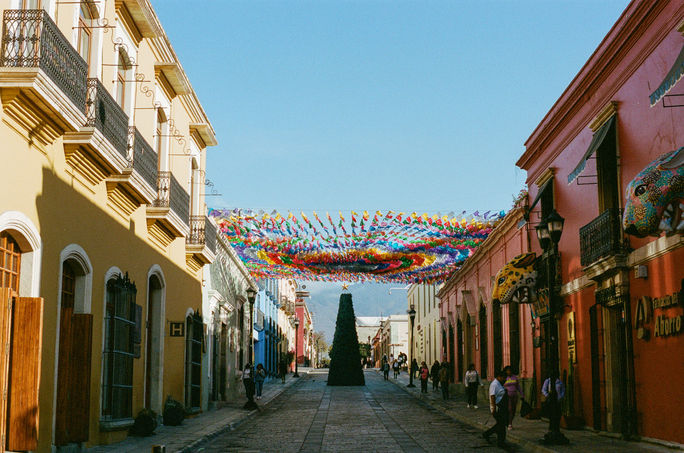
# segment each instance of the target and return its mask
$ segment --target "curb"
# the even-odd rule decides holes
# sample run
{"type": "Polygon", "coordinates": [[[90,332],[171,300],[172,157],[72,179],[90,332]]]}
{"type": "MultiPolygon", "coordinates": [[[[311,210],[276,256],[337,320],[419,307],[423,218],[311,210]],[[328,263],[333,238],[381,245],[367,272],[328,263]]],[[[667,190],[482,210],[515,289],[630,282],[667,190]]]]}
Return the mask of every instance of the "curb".
{"type": "MultiPolygon", "coordinates": [[[[420,396],[409,390],[401,383],[397,381],[390,381],[395,385],[424,405],[429,407],[455,420],[482,431],[486,430],[487,426],[458,414],[452,414],[448,413],[441,408],[431,403],[430,401],[420,398],[420,396]]],[[[531,441],[517,437],[517,436],[507,433],[506,439],[515,444],[535,452],[542,453],[557,453],[557,451],[548,448],[531,441]]]]}
{"type": "MultiPolygon", "coordinates": [[[[221,435],[235,430],[245,422],[255,417],[259,412],[258,408],[247,413],[243,416],[223,427],[211,433],[205,435],[199,438],[177,451],[177,453],[192,453],[197,451],[197,447],[221,435]]],[[[268,402],[264,403],[261,407],[264,408],[269,405],[288,389],[296,385],[308,376],[308,372],[300,372],[300,377],[292,381],[292,384],[287,385],[279,389],[268,402]]]]}

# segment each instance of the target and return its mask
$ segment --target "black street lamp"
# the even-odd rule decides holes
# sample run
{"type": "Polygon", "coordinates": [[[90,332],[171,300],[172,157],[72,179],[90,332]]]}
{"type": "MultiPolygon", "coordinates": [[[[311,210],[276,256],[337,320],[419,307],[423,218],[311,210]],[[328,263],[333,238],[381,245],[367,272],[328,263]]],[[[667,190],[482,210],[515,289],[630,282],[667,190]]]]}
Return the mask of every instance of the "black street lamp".
{"type": "Polygon", "coordinates": [[[295,317],[294,323],[296,331],[295,338],[295,372],[293,376],[294,377],[299,377],[298,372],[298,330],[300,323],[299,319],[295,317]]]}
{"type": "Polygon", "coordinates": [[[246,291],[248,301],[250,305],[250,320],[248,332],[250,337],[249,344],[249,354],[252,370],[250,375],[252,380],[251,386],[251,390],[247,390],[247,394],[248,400],[243,407],[249,410],[257,409],[257,405],[254,401],[254,371],[253,342],[253,308],[257,291],[250,287],[248,287],[246,291]]]}
{"type": "Polygon", "coordinates": [[[547,371],[549,382],[549,431],[544,435],[543,444],[568,444],[569,440],[560,432],[561,409],[556,388],[556,381],[559,377],[558,334],[558,319],[561,315],[557,299],[558,295],[556,286],[557,276],[556,260],[558,259],[558,245],[563,231],[564,219],[553,209],[547,217],[543,219],[536,228],[537,237],[546,257],[546,275],[548,292],[547,337],[548,352],[547,371]]]}
{"type": "Polygon", "coordinates": [[[414,358],[414,321],[416,316],[416,312],[413,304],[411,304],[410,308],[407,312],[409,316],[410,321],[411,335],[411,345],[410,349],[411,355],[411,362],[409,365],[410,381],[407,387],[416,387],[413,383],[413,372],[412,365],[414,358]]]}

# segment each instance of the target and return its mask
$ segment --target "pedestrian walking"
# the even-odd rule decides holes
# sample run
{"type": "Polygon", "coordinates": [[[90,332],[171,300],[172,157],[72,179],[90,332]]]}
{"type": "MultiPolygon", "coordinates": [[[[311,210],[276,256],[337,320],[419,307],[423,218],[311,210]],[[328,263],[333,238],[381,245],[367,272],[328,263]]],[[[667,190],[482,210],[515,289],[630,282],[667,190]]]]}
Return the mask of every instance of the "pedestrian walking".
{"type": "Polygon", "coordinates": [[[435,360],[430,370],[430,374],[432,379],[432,387],[433,391],[437,391],[439,387],[439,377],[440,365],[439,361],[435,360]]]}
{"type": "Polygon", "coordinates": [[[387,381],[389,377],[390,366],[388,361],[385,360],[382,365],[384,380],[387,381]]]}
{"type": "Polygon", "coordinates": [[[550,376],[543,382],[542,389],[542,393],[545,398],[545,400],[542,406],[544,412],[550,418],[549,431],[554,434],[560,433],[560,418],[561,412],[558,406],[560,406],[561,402],[565,395],[565,387],[563,382],[557,375],[557,373],[552,371],[550,376]],[[551,383],[553,375],[555,378],[555,392],[556,398],[552,399],[552,392],[551,383]]]}
{"type": "Polygon", "coordinates": [[[414,379],[418,377],[417,376],[419,369],[418,363],[416,359],[414,357],[411,364],[411,372],[413,376],[414,379]]]}
{"type": "Polygon", "coordinates": [[[427,393],[428,383],[428,381],[430,377],[430,371],[427,366],[427,365],[424,360],[421,364],[420,372],[419,373],[421,384],[421,393],[427,393]]]}
{"type": "Polygon", "coordinates": [[[255,389],[251,363],[247,363],[242,371],[242,380],[245,390],[246,396],[248,400],[245,406],[252,405],[254,404],[254,393],[255,389]]]}
{"type": "Polygon", "coordinates": [[[281,378],[283,384],[284,384],[286,380],[286,376],[288,372],[287,362],[285,360],[281,360],[279,364],[279,371],[281,378]]]}
{"type": "Polygon", "coordinates": [[[475,370],[475,365],[471,363],[468,368],[465,374],[464,378],[464,382],[466,386],[467,402],[467,408],[478,408],[477,402],[477,398],[478,386],[482,385],[482,382],[478,372],[475,370]]]}
{"type": "Polygon", "coordinates": [[[512,422],[517,408],[518,398],[524,399],[524,395],[519,383],[519,377],[512,371],[512,367],[510,365],[503,368],[506,375],[506,379],[504,383],[507,392],[509,404],[508,423],[508,430],[512,429],[512,422]]]}
{"type": "Polygon", "coordinates": [[[505,378],[505,373],[501,370],[497,370],[495,378],[490,385],[489,389],[490,411],[496,422],[494,426],[482,433],[483,438],[489,441],[489,437],[495,432],[497,436],[497,446],[504,447],[505,443],[507,421],[508,409],[508,398],[506,390],[504,386],[505,378]]]}
{"type": "Polygon", "coordinates": [[[256,390],[256,400],[260,400],[262,396],[263,385],[266,377],[266,373],[264,368],[262,364],[258,364],[256,369],[254,378],[256,390]]]}
{"type": "Polygon", "coordinates": [[[394,375],[394,379],[398,379],[397,378],[400,373],[400,364],[398,359],[396,360],[394,360],[393,365],[392,364],[394,375]]]}
{"type": "Polygon", "coordinates": [[[446,361],[442,363],[439,372],[439,377],[443,400],[449,400],[449,366],[446,361]]]}

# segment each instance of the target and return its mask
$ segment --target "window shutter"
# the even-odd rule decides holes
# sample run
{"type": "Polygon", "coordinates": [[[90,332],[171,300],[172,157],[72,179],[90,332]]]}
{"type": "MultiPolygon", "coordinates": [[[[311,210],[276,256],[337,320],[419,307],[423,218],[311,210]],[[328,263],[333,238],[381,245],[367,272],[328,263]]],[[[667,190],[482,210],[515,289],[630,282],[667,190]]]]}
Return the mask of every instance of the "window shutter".
{"type": "Polygon", "coordinates": [[[43,298],[14,298],[12,310],[12,320],[10,350],[10,363],[9,386],[7,406],[7,449],[13,451],[35,450],[37,446],[39,407],[38,401],[40,377],[40,360],[42,333],[43,307],[43,298]]]}

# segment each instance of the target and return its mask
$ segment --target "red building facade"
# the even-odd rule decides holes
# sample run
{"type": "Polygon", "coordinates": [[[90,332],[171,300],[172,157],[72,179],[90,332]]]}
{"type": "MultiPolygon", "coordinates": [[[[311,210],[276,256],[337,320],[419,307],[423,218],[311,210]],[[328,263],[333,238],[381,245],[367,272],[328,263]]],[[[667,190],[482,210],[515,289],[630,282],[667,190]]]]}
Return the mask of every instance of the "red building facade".
{"type": "MultiPolygon", "coordinates": [[[[560,368],[568,390],[564,411],[567,418],[596,429],[684,443],[684,430],[680,421],[684,416],[684,328],[682,320],[684,299],[684,242],[680,231],[657,232],[661,218],[654,218],[648,233],[655,236],[640,238],[641,232],[622,224],[622,213],[639,197],[656,206],[668,190],[658,186],[657,176],[637,186],[628,184],[654,160],[684,145],[684,82],[676,83],[684,70],[684,2],[632,1],[582,69],[525,143],[526,150],[516,164],[526,171],[533,206],[528,222],[534,226],[554,208],[566,220],[559,246],[560,295],[559,338],[560,368]]],[[[681,195],[674,197],[673,224],[675,231],[682,215],[681,179],[672,182],[681,195]]],[[[671,171],[683,177],[682,154],[671,171]]],[[[636,213],[643,217],[653,213],[640,204],[636,213]]],[[[542,254],[537,241],[532,240],[532,250],[542,254]]],[[[540,367],[543,358],[536,354],[540,367]]]]}

